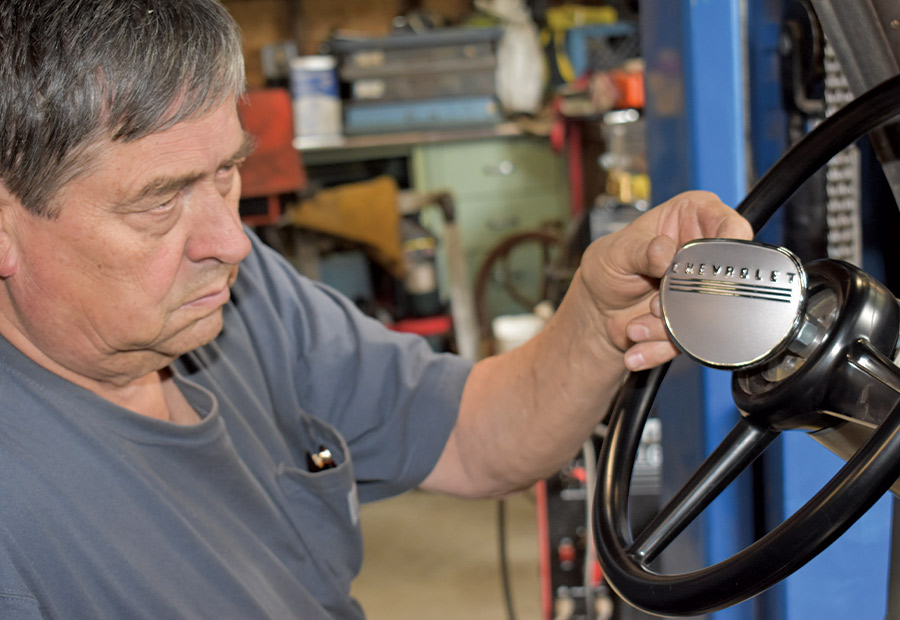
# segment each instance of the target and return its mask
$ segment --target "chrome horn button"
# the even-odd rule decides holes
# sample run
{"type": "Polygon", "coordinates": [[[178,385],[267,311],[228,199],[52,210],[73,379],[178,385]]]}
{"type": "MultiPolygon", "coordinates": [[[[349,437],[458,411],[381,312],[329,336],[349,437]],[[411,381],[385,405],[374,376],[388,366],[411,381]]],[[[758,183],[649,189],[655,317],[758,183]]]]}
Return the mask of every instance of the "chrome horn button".
{"type": "Polygon", "coordinates": [[[789,250],[755,242],[721,239],[704,239],[688,243],[677,253],[660,286],[660,298],[666,329],[676,345],[690,357],[707,366],[728,369],[748,367],[768,360],[781,351],[800,329],[806,302],[806,276],[799,259],[789,250]]]}

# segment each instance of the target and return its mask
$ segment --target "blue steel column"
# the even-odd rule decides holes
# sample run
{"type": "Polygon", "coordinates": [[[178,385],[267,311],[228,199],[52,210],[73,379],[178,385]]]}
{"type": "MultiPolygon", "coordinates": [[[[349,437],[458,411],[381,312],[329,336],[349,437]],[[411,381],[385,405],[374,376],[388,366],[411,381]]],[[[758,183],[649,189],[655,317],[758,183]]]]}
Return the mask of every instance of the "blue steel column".
{"type": "MultiPolygon", "coordinates": [[[[747,192],[744,65],[741,3],[736,0],[693,1],[643,0],[641,4],[642,51],[646,64],[648,154],[654,204],[686,189],[705,189],[716,193],[728,204],[736,205],[747,192]]],[[[730,395],[730,374],[704,369],[678,359],[658,399],[658,413],[663,423],[664,492],[672,492],[736,423],[738,415],[730,395]]],[[[664,572],[679,572],[710,564],[737,552],[752,540],[753,530],[751,495],[746,475],[717,500],[691,528],[661,558],[664,572]]],[[[749,620],[754,618],[754,601],[709,615],[716,620],[749,620]]]]}

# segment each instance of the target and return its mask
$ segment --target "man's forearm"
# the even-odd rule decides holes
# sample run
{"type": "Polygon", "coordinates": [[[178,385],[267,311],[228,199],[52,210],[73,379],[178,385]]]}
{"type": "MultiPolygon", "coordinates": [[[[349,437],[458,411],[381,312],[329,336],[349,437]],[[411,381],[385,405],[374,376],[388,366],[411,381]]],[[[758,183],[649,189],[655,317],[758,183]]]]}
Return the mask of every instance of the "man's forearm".
{"type": "Polygon", "coordinates": [[[508,353],[480,361],[473,369],[464,391],[459,418],[443,457],[423,487],[469,497],[500,496],[523,488],[555,472],[573,456],[605,413],[625,370],[621,352],[613,347],[605,336],[602,316],[574,306],[587,303],[585,290],[571,292],[544,330],[527,343],[508,353]]]}

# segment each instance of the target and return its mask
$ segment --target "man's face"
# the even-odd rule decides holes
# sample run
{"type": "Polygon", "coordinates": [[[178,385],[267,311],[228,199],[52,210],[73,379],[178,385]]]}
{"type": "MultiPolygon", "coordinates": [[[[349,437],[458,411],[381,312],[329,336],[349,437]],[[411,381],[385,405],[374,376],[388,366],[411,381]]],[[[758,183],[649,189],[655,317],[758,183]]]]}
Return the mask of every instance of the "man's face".
{"type": "Polygon", "coordinates": [[[59,218],[47,219],[31,215],[17,202],[0,207],[10,249],[0,267],[6,286],[5,298],[0,299],[0,331],[32,358],[55,371],[121,384],[165,366],[171,359],[213,339],[221,328],[223,309],[240,262],[250,251],[249,241],[241,227],[238,212],[240,181],[237,165],[248,153],[248,145],[232,99],[209,114],[130,143],[105,143],[91,171],[67,184],[54,198],[52,206],[59,209],[59,218]]]}

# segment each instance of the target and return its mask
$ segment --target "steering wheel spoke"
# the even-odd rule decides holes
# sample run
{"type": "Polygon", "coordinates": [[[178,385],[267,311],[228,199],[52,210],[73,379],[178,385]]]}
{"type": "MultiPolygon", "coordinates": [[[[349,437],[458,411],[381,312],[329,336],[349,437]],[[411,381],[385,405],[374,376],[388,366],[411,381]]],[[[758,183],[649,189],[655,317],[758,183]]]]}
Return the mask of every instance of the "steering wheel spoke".
{"type": "Polygon", "coordinates": [[[839,379],[834,381],[828,393],[828,408],[845,419],[868,426],[873,427],[881,423],[887,412],[892,410],[900,400],[900,368],[865,340],[857,340],[850,345],[837,374],[839,379]]]}
{"type": "Polygon", "coordinates": [[[779,434],[775,431],[758,427],[746,418],[742,418],[723,441],[707,458],[688,482],[684,484],[666,505],[636,537],[628,551],[641,564],[648,565],[743,471],[754,461],[779,434]]]}

